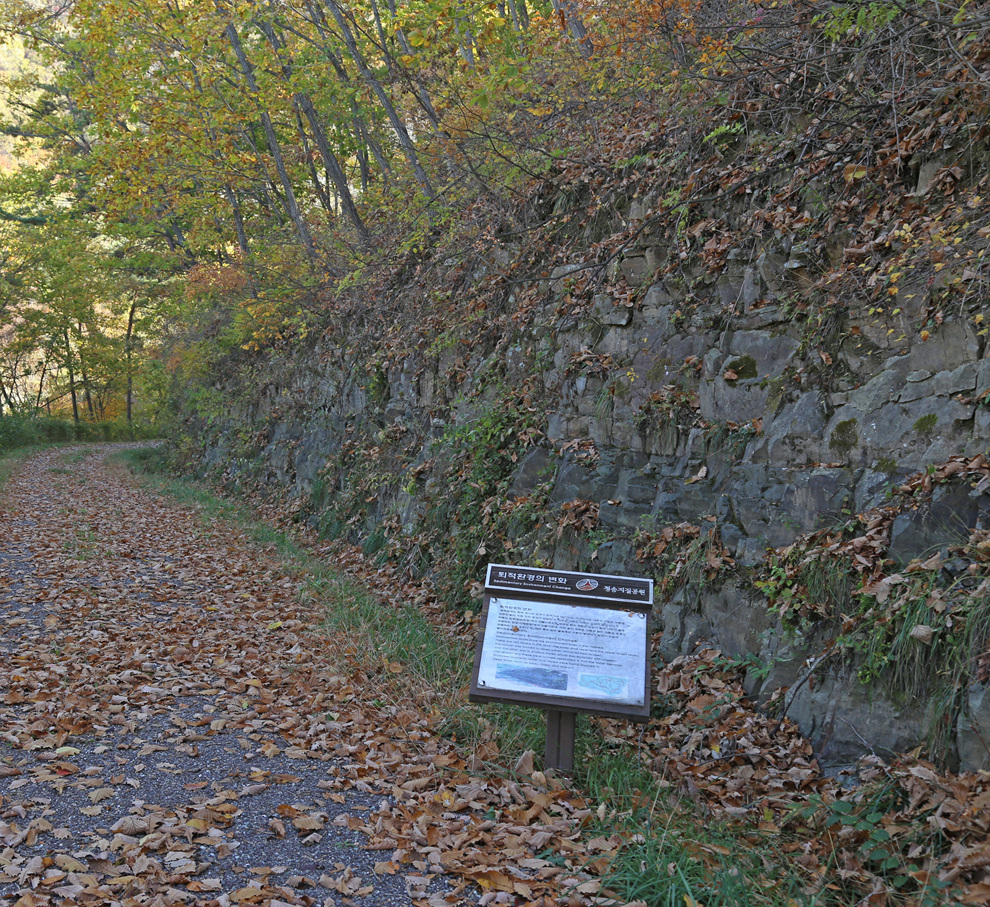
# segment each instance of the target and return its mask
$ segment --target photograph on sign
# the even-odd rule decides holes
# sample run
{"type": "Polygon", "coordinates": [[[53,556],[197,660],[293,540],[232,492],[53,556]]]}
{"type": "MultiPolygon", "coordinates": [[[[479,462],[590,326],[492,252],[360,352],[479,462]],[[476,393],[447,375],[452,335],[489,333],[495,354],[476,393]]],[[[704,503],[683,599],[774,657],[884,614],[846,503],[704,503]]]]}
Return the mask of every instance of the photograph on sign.
{"type": "Polygon", "coordinates": [[[478,668],[477,688],[482,691],[528,693],[634,706],[644,704],[646,696],[644,666],[646,655],[645,613],[558,603],[494,597],[489,599],[487,623],[478,668]]]}

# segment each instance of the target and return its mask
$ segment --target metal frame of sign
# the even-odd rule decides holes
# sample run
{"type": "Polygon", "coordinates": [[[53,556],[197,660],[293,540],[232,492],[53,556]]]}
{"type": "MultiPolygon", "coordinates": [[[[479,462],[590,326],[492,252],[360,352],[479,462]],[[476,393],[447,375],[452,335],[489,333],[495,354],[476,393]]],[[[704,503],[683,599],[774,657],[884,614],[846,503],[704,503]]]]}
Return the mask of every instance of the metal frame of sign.
{"type": "Polygon", "coordinates": [[[519,567],[490,563],[486,577],[485,594],[469,695],[471,701],[480,703],[507,702],[542,708],[549,712],[586,713],[644,721],[649,718],[651,681],[648,642],[650,635],[650,614],[653,602],[653,583],[650,579],[519,567]],[[644,702],[640,704],[627,704],[587,698],[577,698],[533,691],[506,690],[478,686],[490,605],[492,597],[524,599],[529,602],[574,606],[576,613],[602,609],[614,611],[638,612],[644,614],[644,702]]]}

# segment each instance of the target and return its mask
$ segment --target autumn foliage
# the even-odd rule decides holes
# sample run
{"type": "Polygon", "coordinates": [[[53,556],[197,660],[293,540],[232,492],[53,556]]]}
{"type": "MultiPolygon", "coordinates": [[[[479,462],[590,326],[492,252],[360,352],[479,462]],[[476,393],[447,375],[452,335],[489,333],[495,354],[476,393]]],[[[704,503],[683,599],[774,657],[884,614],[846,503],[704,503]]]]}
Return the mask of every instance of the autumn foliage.
{"type": "MultiPolygon", "coordinates": [[[[988,3],[668,2],[421,2],[76,0],[56,9],[9,0],[1,28],[30,48],[47,79],[8,78],[5,130],[17,136],[29,158],[0,184],[0,317],[4,406],[118,413],[136,380],[151,394],[173,395],[204,424],[223,416],[229,403],[214,387],[216,375],[301,343],[335,342],[364,366],[369,392],[414,349],[441,361],[450,388],[465,387],[478,351],[506,353],[513,329],[542,317],[586,314],[602,292],[625,308],[641,301],[616,265],[635,242],[650,241],[654,278],[678,278],[687,289],[678,317],[691,318],[693,265],[718,275],[733,251],[786,243],[795,266],[787,312],[811,325],[807,336],[823,366],[832,366],[824,339],[849,312],[867,317],[851,329],[882,350],[895,350],[958,311],[986,335],[990,41],[988,3]],[[575,267],[566,280],[550,277],[562,264],[575,267]]],[[[650,728],[643,762],[722,821],[744,821],[752,845],[799,827],[805,837],[782,844],[812,890],[837,903],[929,903],[951,882],[975,904],[988,896],[984,779],[946,779],[926,764],[866,765],[854,795],[823,778],[792,725],[751,711],[732,667],[708,651],[668,666],[661,681],[670,711],[650,728]]],[[[539,499],[505,501],[509,474],[528,445],[541,437],[538,378],[531,375],[499,397],[493,417],[447,437],[457,455],[436,469],[443,482],[433,501],[477,514],[477,537],[438,525],[410,538],[397,515],[374,543],[412,571],[425,556],[445,577],[451,598],[468,595],[480,561],[538,509],[539,499]],[[481,443],[496,452],[493,465],[475,454],[481,443]]],[[[325,477],[334,490],[341,536],[361,525],[383,491],[374,466],[394,484],[422,440],[391,424],[368,438],[347,438],[325,477]]],[[[882,513],[780,556],[777,608],[795,619],[815,616],[816,599],[790,606],[787,591],[808,587],[803,569],[824,550],[852,558],[872,595],[883,582],[875,557],[892,520],[882,513]]],[[[462,779],[383,815],[370,834],[446,839],[436,815],[515,796],[462,779]]],[[[590,822],[585,805],[553,788],[508,806],[518,826],[499,826],[495,844],[534,844],[533,820],[590,822]]],[[[698,570],[718,573],[728,558],[716,536],[684,524],[642,545],[645,558],[668,558],[686,570],[691,545],[698,570]]],[[[528,897],[550,889],[459,857],[453,869],[492,892],[528,897]]],[[[559,532],[595,530],[601,505],[576,499],[563,505],[559,532]]],[[[649,404],[674,419],[695,420],[696,400],[659,394],[649,404]]],[[[587,856],[600,869],[636,843],[633,833],[587,856]]],[[[569,367],[602,374],[615,365],[581,351],[569,367]]],[[[726,855],[691,844],[706,870],[726,855]]],[[[569,449],[579,463],[595,461],[591,443],[569,449]]],[[[13,731],[18,746],[36,739],[32,724],[13,731]]],[[[391,741],[375,738],[375,753],[397,759],[391,741]]],[[[243,678],[230,690],[262,700],[243,678]]],[[[400,778],[418,796],[421,771],[400,778]]],[[[563,876],[547,861],[522,868],[563,876]]],[[[727,299],[718,317],[732,319],[738,303],[727,299]]],[[[904,494],[928,493],[919,475],[904,494]]],[[[30,680],[42,687],[50,660],[30,680]]]]}
{"type": "MultiPolygon", "coordinates": [[[[519,203],[565,185],[582,207],[543,222],[533,237],[538,256],[566,253],[566,235],[638,197],[651,202],[645,228],[683,252],[697,247],[715,268],[737,231],[801,233],[801,242],[828,249],[809,272],[808,292],[824,292],[839,306],[871,304],[886,313],[918,283],[944,286],[946,301],[976,293],[981,282],[979,157],[986,45],[981,7],[881,4],[648,2],[501,2],[472,7],[441,0],[421,4],[324,2],[175,4],[153,0],[75,1],[54,14],[28,3],[6,5],[4,31],[27,45],[55,77],[34,102],[12,107],[7,131],[25,136],[23,147],[48,149],[38,172],[63,202],[7,193],[11,235],[29,233],[31,216],[63,217],[66,196],[81,211],[100,211],[100,229],[131,256],[160,256],[144,273],[200,284],[207,271],[241,273],[219,296],[246,311],[240,343],[260,345],[340,306],[351,284],[384,286],[427,257],[465,261],[495,234],[533,231],[519,203]],[[950,147],[945,166],[930,173],[927,161],[950,147]],[[746,199],[745,226],[732,215],[746,199]]],[[[590,250],[601,265],[621,251],[630,234],[590,250]]],[[[26,80],[11,77],[8,91],[24,93],[26,80]]]]}

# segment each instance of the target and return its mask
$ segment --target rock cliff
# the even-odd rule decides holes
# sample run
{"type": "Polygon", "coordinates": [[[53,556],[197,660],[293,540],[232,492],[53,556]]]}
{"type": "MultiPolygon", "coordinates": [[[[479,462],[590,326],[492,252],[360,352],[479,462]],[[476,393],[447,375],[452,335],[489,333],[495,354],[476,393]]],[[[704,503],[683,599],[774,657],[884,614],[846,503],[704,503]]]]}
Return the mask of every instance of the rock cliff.
{"type": "Polygon", "coordinates": [[[699,125],[644,142],[611,182],[562,169],[532,183],[524,205],[449,255],[441,249],[411,251],[388,283],[342,292],[322,334],[277,350],[227,353],[205,381],[179,390],[178,407],[195,463],[234,486],[251,485],[293,499],[300,518],[436,580],[452,607],[470,607],[487,561],[653,575],[659,588],[657,657],[670,659],[706,641],[746,666],[750,691],[768,708],[797,720],[825,761],[838,766],[870,750],[901,751],[922,745],[951,767],[990,768],[990,653],[990,460],[990,377],[982,264],[987,245],[983,126],[959,142],[946,124],[961,123],[951,94],[933,89],[865,139],[847,127],[791,114],[786,141],[759,132],[759,117],[699,137],[699,125]],[[687,205],[681,192],[704,170],[714,190],[687,205]]]}

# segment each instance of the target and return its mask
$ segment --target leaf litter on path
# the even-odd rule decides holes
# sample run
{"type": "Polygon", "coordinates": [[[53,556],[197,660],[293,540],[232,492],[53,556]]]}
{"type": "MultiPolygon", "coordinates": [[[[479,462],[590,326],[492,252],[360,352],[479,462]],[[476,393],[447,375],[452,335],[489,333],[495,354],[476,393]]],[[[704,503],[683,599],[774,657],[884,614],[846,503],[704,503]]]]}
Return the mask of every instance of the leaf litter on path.
{"type": "MultiPolygon", "coordinates": [[[[506,778],[482,772],[483,762],[437,734],[437,709],[403,687],[402,664],[387,664],[375,678],[340,643],[316,632],[324,614],[300,593],[302,579],[228,523],[205,526],[195,508],[174,505],[136,487],[100,450],[82,457],[49,450],[28,460],[6,485],[0,520],[0,902],[18,905],[274,905],[619,904],[602,883],[616,855],[637,835],[600,833],[605,804],[591,804],[565,782],[535,770],[526,756],[506,778]],[[388,703],[376,698],[389,679],[388,703]]],[[[989,889],[985,812],[990,786],[985,775],[945,776],[911,759],[891,766],[869,759],[861,768],[862,786],[848,790],[822,775],[811,749],[792,725],[755,712],[715,651],[682,657],[659,671],[654,682],[671,707],[641,731],[618,721],[596,720],[605,742],[625,746],[637,736],[639,758],[659,782],[691,797],[699,814],[737,825],[743,847],[772,837],[804,875],[807,889],[840,904],[844,892],[882,892],[868,902],[883,903],[888,891],[867,835],[880,833],[910,857],[908,884],[923,892],[935,880],[959,886],[964,903],[979,903],[989,889]],[[879,808],[875,790],[894,791],[879,808]]],[[[319,545],[315,549],[375,588],[388,608],[398,593],[429,613],[438,607],[428,588],[405,581],[392,567],[372,572],[351,551],[319,545]]],[[[725,860],[724,849],[698,835],[682,845],[704,867],[725,860]]],[[[453,629],[465,638],[473,633],[470,616],[453,629]]]]}
{"type": "Polygon", "coordinates": [[[320,622],[300,601],[297,581],[229,526],[204,527],[193,510],[167,504],[127,482],[99,452],[64,470],[65,452],[49,451],[32,458],[8,483],[0,516],[0,652],[6,668],[0,676],[0,898],[19,905],[124,903],[259,904],[393,904],[466,902],[465,881],[450,876],[413,842],[405,845],[408,862],[389,853],[367,849],[362,827],[380,832],[387,823],[372,816],[394,809],[393,785],[408,783],[409,767],[383,768],[381,763],[404,761],[400,752],[373,759],[386,738],[348,680],[335,674],[321,652],[325,644],[309,629],[320,622]]]}

